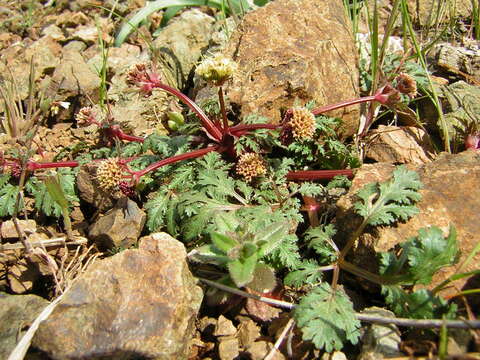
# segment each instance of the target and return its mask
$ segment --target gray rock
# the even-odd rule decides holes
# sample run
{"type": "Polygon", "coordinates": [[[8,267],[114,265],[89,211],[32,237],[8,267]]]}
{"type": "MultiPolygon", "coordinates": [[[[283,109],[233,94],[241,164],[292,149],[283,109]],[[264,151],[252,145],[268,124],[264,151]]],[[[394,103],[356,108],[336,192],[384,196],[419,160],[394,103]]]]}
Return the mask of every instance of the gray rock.
{"type": "Polygon", "coordinates": [[[101,249],[127,248],[137,243],[138,238],[142,232],[146,219],[146,213],[140,209],[134,201],[124,197],[118,200],[114,208],[110,210],[103,216],[98,219],[89,229],[89,236],[101,249]]]}
{"type": "Polygon", "coordinates": [[[158,37],[154,40],[153,45],[158,53],[159,65],[164,75],[176,88],[180,89],[184,88],[189,78],[191,71],[208,47],[215,21],[213,17],[209,16],[197,9],[193,9],[183,12],[179,17],[174,19],[160,32],[158,37]]]}
{"type": "MultiPolygon", "coordinates": [[[[231,38],[225,53],[238,63],[239,68],[226,92],[231,103],[238,106],[243,116],[253,113],[258,113],[277,123],[281,120],[281,111],[293,106],[296,99],[303,104],[313,99],[318,106],[330,104],[358,97],[358,86],[357,51],[350,28],[342,3],[332,0],[320,2],[313,0],[277,0],[245,15],[241,23],[231,38]]],[[[352,134],[358,129],[358,106],[352,106],[329,113],[343,119],[344,123],[342,133],[346,135],[352,134]]]]}
{"type": "Polygon", "coordinates": [[[100,79],[97,73],[91,68],[87,64],[79,51],[69,48],[63,48],[60,64],[56,67],[52,77],[53,81],[58,85],[58,94],[64,98],[73,97],[81,94],[81,95],[89,97],[94,103],[98,97],[98,89],[100,85],[100,79]]]}
{"type": "Polygon", "coordinates": [[[9,295],[4,293],[0,293],[0,358],[7,359],[11,352],[15,347],[17,343],[22,337],[28,327],[49,303],[47,300],[35,295],[9,295]]]}
{"type": "Polygon", "coordinates": [[[437,44],[434,48],[432,56],[434,56],[436,61],[436,65],[442,68],[448,72],[452,72],[458,74],[462,73],[470,76],[480,83],[480,47],[478,43],[468,46],[456,46],[446,43],[437,44]]]}
{"type": "MultiPolygon", "coordinates": [[[[350,253],[352,261],[357,265],[365,269],[376,273],[378,271],[375,259],[378,252],[383,252],[392,249],[398,244],[418,235],[418,229],[430,226],[438,226],[447,236],[450,224],[456,227],[458,245],[461,252],[459,263],[462,263],[478,243],[478,235],[480,231],[480,223],[478,219],[478,211],[480,204],[480,153],[475,151],[467,151],[457,154],[442,154],[433,161],[425,164],[416,166],[410,165],[409,168],[418,172],[424,187],[419,191],[423,198],[416,204],[419,209],[419,213],[406,222],[397,222],[395,226],[383,227],[376,227],[369,232],[365,232],[360,238],[357,245],[350,253]]],[[[356,172],[349,192],[337,202],[336,227],[339,231],[337,236],[339,241],[346,239],[351,233],[357,229],[361,221],[360,217],[356,215],[353,209],[353,205],[356,200],[354,194],[366,184],[389,179],[394,168],[393,164],[377,163],[363,166],[356,172]]],[[[456,293],[455,289],[470,288],[476,285],[472,282],[467,283],[468,277],[454,282],[452,286],[442,291],[442,296],[447,297],[456,293]]],[[[444,268],[436,274],[428,288],[433,288],[455,273],[455,267],[444,268]]],[[[465,272],[473,271],[480,261],[480,254],[476,253],[470,264],[461,270],[465,272]]],[[[471,306],[475,306],[476,300],[473,296],[471,306]]]]}
{"type": "Polygon", "coordinates": [[[109,258],[98,261],[79,277],[46,321],[41,324],[33,340],[33,346],[47,353],[52,359],[130,359],[134,358],[177,359],[186,359],[188,355],[188,344],[195,331],[195,318],[202,299],[202,291],[189,271],[186,259],[186,251],[183,244],[164,233],[156,233],[141,239],[139,249],[127,250],[109,258]]]}
{"type": "MultiPolygon", "coordinates": [[[[400,333],[398,329],[395,325],[374,324],[370,324],[364,327],[364,332],[362,336],[362,345],[361,352],[358,359],[363,360],[390,358],[403,356],[399,349],[400,341],[401,343],[400,333]]],[[[395,318],[394,313],[385,309],[376,307],[372,307],[364,310],[363,313],[385,317],[395,318]]]]}

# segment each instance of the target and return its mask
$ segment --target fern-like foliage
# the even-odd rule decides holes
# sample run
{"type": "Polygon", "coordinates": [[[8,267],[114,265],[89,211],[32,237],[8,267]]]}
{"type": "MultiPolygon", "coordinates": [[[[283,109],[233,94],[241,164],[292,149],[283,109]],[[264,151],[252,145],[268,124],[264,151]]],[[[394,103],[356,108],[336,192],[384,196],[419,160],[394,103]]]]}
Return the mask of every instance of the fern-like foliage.
{"type": "Polygon", "coordinates": [[[398,219],[407,220],[414,215],[418,213],[418,209],[414,206],[414,202],[420,200],[421,196],[418,192],[422,185],[416,172],[408,170],[403,166],[399,166],[394,170],[392,178],[388,181],[381,183],[373,183],[365,185],[357,194],[359,200],[355,203],[354,207],[357,213],[362,216],[367,224],[374,225],[387,225],[391,224],[398,219]]]}
{"type": "Polygon", "coordinates": [[[302,331],[303,339],[312,341],[317,348],[330,352],[334,350],[340,350],[347,341],[356,344],[360,335],[360,321],[356,318],[353,305],[346,294],[342,290],[338,289],[334,292],[327,283],[323,283],[302,298],[299,304],[294,311],[294,317],[302,331]]]}
{"type": "MultiPolygon", "coordinates": [[[[32,177],[26,182],[25,186],[26,190],[35,197],[35,208],[48,216],[60,217],[62,214],[62,208],[52,197],[43,181],[36,177],[32,177]]],[[[72,169],[68,168],[63,168],[58,170],[57,177],[63,193],[71,208],[74,202],[78,202],[79,199],[75,192],[75,182],[76,178],[72,169]]]]}
{"type": "MultiPolygon", "coordinates": [[[[9,183],[11,176],[8,174],[2,174],[0,177],[0,217],[9,216],[13,215],[14,210],[17,197],[19,190],[19,186],[9,183]]],[[[23,201],[21,198],[21,204],[20,208],[24,207],[23,206],[23,201]]]]}
{"type": "Polygon", "coordinates": [[[443,299],[425,289],[418,290],[413,292],[404,289],[402,285],[430,284],[432,280],[433,275],[443,267],[454,265],[458,259],[458,248],[455,229],[451,227],[449,235],[444,237],[442,231],[437,227],[419,229],[419,235],[401,244],[402,250],[399,255],[389,252],[380,254],[380,272],[390,284],[382,286],[382,292],[386,298],[386,302],[398,316],[418,318],[439,318],[444,315],[450,318],[454,316],[456,308],[454,304],[449,304],[443,299]]]}

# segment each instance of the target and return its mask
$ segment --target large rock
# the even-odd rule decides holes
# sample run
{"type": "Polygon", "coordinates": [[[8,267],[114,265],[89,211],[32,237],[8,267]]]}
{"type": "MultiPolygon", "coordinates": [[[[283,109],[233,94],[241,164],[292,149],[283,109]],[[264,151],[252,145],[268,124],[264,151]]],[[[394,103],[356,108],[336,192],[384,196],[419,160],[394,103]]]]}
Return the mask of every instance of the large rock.
{"type": "MultiPolygon", "coordinates": [[[[447,236],[450,224],[456,227],[457,233],[457,240],[461,251],[460,264],[470,254],[478,242],[478,235],[480,231],[480,222],[478,216],[478,211],[480,204],[480,153],[475,151],[466,151],[459,154],[443,154],[434,161],[420,166],[409,166],[410,169],[417,171],[424,186],[420,191],[422,198],[417,204],[420,212],[408,221],[403,223],[399,222],[394,226],[372,228],[361,236],[358,246],[351,253],[351,258],[354,263],[373,272],[377,272],[377,264],[371,259],[376,257],[376,253],[391,250],[398,244],[418,235],[418,229],[430,226],[438,226],[447,236]]],[[[339,237],[344,239],[357,228],[361,220],[353,211],[352,205],[356,200],[354,194],[366,184],[378,181],[382,182],[390,178],[395,167],[391,164],[379,163],[370,165],[365,165],[357,171],[348,194],[341,198],[337,203],[337,228],[339,232],[339,237]]],[[[448,267],[437,273],[428,288],[432,288],[451,276],[455,271],[455,267],[448,267]]],[[[468,266],[464,267],[461,271],[471,271],[477,268],[480,261],[480,253],[477,253],[468,266]]],[[[459,280],[454,283],[459,290],[466,285],[468,278],[459,280]]],[[[451,287],[440,294],[447,295],[456,292],[455,288],[451,287]]],[[[474,286],[471,282],[467,287],[474,286]]]]}
{"type": "Polygon", "coordinates": [[[21,339],[28,327],[49,303],[47,300],[35,295],[9,295],[4,293],[0,293],[0,358],[7,359],[11,352],[15,347],[19,339],[21,339]]]}
{"type": "MultiPolygon", "coordinates": [[[[226,92],[231,103],[238,106],[243,116],[254,112],[268,117],[273,122],[279,122],[283,111],[293,106],[296,99],[302,104],[314,99],[318,106],[330,104],[358,97],[358,87],[357,50],[350,30],[351,26],[345,15],[342,3],[334,0],[323,1],[309,0],[277,0],[246,15],[236,32],[232,36],[225,52],[239,64],[239,68],[226,92]]],[[[352,134],[358,129],[358,106],[352,106],[330,113],[341,118],[345,121],[343,134],[352,134]]]]}
{"type": "Polygon", "coordinates": [[[189,271],[186,259],[186,251],[183,244],[164,233],[156,233],[141,239],[139,250],[126,250],[112,257],[96,262],[82,275],[76,281],[47,320],[40,325],[33,341],[35,347],[45,352],[53,359],[130,359],[134,358],[151,359],[186,359],[189,348],[188,344],[195,330],[194,323],[202,298],[202,291],[189,271]]]}

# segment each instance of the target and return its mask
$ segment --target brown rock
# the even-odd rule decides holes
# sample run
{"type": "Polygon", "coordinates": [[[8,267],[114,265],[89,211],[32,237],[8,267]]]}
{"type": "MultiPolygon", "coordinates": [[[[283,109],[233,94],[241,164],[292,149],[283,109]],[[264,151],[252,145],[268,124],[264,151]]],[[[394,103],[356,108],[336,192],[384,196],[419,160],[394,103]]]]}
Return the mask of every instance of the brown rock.
{"type": "Polygon", "coordinates": [[[259,326],[252,320],[247,318],[248,319],[243,320],[238,327],[238,337],[241,345],[244,349],[248,349],[261,335],[259,326]]]}
{"type": "Polygon", "coordinates": [[[213,334],[213,335],[218,337],[220,336],[224,336],[235,335],[237,331],[237,330],[233,324],[232,321],[226,318],[222,315],[221,314],[216,323],[215,330],[213,334]]]}
{"type": "Polygon", "coordinates": [[[36,295],[11,295],[0,293],[0,358],[7,359],[10,354],[27,329],[44,308],[50,303],[46,300],[36,295]]]}
{"type": "Polygon", "coordinates": [[[239,343],[237,338],[229,337],[219,338],[218,353],[218,355],[220,359],[221,360],[232,360],[238,357],[239,355],[239,343]]]}
{"type": "Polygon", "coordinates": [[[123,248],[127,248],[135,244],[143,229],[146,219],[146,213],[140,209],[135,202],[127,198],[121,198],[116,204],[114,208],[110,210],[103,216],[98,219],[89,229],[89,236],[101,249],[123,248]]]}
{"type": "MultiPolygon", "coordinates": [[[[238,105],[243,116],[253,113],[258,113],[267,117],[273,122],[278,123],[282,117],[282,111],[293,106],[296,99],[303,104],[313,99],[318,106],[331,104],[357,97],[358,93],[357,80],[358,76],[357,61],[357,52],[342,3],[331,0],[319,2],[315,0],[278,0],[245,15],[239,27],[230,40],[226,53],[239,64],[239,70],[234,76],[232,85],[227,88],[227,95],[232,104],[238,105]]],[[[344,119],[343,134],[352,134],[358,129],[358,107],[352,106],[335,111],[331,114],[344,119]]]]}
{"type": "Polygon", "coordinates": [[[121,359],[132,358],[185,359],[188,354],[188,344],[195,331],[194,321],[202,299],[202,293],[188,268],[184,245],[166,234],[158,233],[142,238],[139,249],[127,250],[109,258],[98,261],[79,277],[46,321],[41,324],[33,340],[34,346],[45,352],[53,359],[77,359],[84,358],[121,359]]]}
{"type": "Polygon", "coordinates": [[[378,162],[406,163],[423,164],[430,161],[433,156],[434,151],[429,141],[429,135],[422,129],[414,127],[401,127],[380,125],[377,129],[370,131],[371,140],[368,144],[366,151],[366,157],[374,160],[378,162]]]}
{"type": "MultiPolygon", "coordinates": [[[[253,343],[251,347],[249,348],[247,353],[250,355],[250,359],[255,360],[261,360],[265,358],[270,352],[273,347],[273,344],[266,341],[260,341],[253,343]]],[[[286,358],[278,351],[276,351],[275,354],[272,359],[277,360],[283,360],[286,358]]]]}
{"type": "MultiPolygon", "coordinates": [[[[376,227],[371,232],[367,232],[362,235],[357,247],[353,252],[352,260],[358,265],[376,273],[376,263],[372,260],[377,252],[383,252],[394,248],[398,244],[418,235],[418,229],[430,226],[436,226],[442,229],[446,236],[450,225],[455,226],[457,231],[457,239],[461,253],[460,264],[470,254],[478,242],[478,235],[480,231],[480,221],[478,221],[478,211],[480,204],[480,153],[473,151],[466,151],[456,155],[443,154],[434,161],[420,166],[410,166],[409,168],[418,172],[424,187],[420,191],[422,198],[417,205],[421,212],[405,223],[398,223],[394,226],[388,227],[376,227]]],[[[354,214],[352,206],[355,201],[354,194],[366,184],[377,181],[384,181],[390,178],[391,174],[394,169],[394,165],[378,163],[371,165],[365,165],[357,171],[348,194],[342,197],[337,203],[337,227],[340,237],[344,239],[356,229],[360,222],[360,218],[354,214]]],[[[455,266],[443,269],[436,274],[429,288],[436,286],[455,272],[455,266]]],[[[480,253],[477,253],[469,265],[461,271],[471,271],[478,267],[480,260],[480,253]]],[[[466,285],[467,279],[462,279],[453,283],[459,289],[466,285]]],[[[446,296],[455,292],[454,286],[440,293],[446,296]]]]}
{"type": "Polygon", "coordinates": [[[29,260],[25,258],[15,262],[13,265],[8,268],[7,279],[9,286],[11,291],[17,294],[22,294],[32,290],[33,287],[36,280],[38,280],[41,274],[38,264],[29,260]]]}
{"type": "MultiPolygon", "coordinates": [[[[12,220],[8,220],[1,223],[1,237],[4,239],[12,239],[19,238],[19,236],[14,223],[12,220]]],[[[18,220],[18,224],[21,230],[27,235],[37,232],[37,223],[33,220],[18,220]]]]}

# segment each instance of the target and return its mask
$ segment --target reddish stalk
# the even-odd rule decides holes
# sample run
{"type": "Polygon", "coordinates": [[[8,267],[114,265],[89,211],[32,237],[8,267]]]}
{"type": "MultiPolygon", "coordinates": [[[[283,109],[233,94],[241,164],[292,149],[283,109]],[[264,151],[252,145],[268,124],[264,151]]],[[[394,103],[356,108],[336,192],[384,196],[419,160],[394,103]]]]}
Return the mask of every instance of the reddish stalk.
{"type": "Polygon", "coordinates": [[[35,171],[41,169],[57,168],[68,167],[76,167],[80,164],[76,161],[51,162],[40,163],[33,161],[29,160],[26,165],[28,171],[35,171]]]}
{"type": "Polygon", "coordinates": [[[377,95],[373,95],[351,100],[346,101],[335,104],[325,106],[317,108],[312,110],[313,115],[318,115],[329,111],[348,106],[372,101],[378,101],[378,95],[376,94],[377,95]]]}
{"type": "Polygon", "coordinates": [[[197,150],[183,154],[178,155],[164,159],[150,165],[144,169],[136,172],[132,172],[132,177],[136,182],[143,176],[149,172],[153,171],[163,166],[179,161],[200,157],[210,152],[214,151],[218,151],[220,152],[224,150],[220,145],[215,145],[209,147],[197,150]]]}
{"type": "Polygon", "coordinates": [[[154,86],[163,90],[177,97],[183,102],[194,112],[195,112],[202,122],[202,123],[208,134],[212,136],[216,142],[220,142],[223,137],[223,131],[221,130],[212,122],[198,105],[185,95],[179,91],[169,86],[159,82],[156,82],[154,86]]]}
{"type": "Polygon", "coordinates": [[[250,131],[260,129],[268,129],[275,130],[280,128],[283,126],[280,124],[239,124],[232,127],[228,128],[228,133],[232,135],[237,137],[246,134],[250,131]]]}
{"type": "Polygon", "coordinates": [[[141,137],[133,135],[129,135],[123,132],[120,127],[119,125],[112,125],[106,129],[108,136],[118,138],[119,140],[123,140],[135,142],[140,142],[142,143],[146,140],[142,137],[141,137]]]}
{"type": "Polygon", "coordinates": [[[223,121],[223,127],[224,133],[228,128],[228,121],[227,117],[225,104],[222,86],[219,86],[218,94],[220,105],[221,112],[223,121]]]}
{"type": "Polygon", "coordinates": [[[336,176],[340,175],[344,175],[350,178],[353,177],[353,169],[345,169],[343,170],[317,170],[295,171],[290,172],[286,175],[287,180],[293,181],[298,180],[314,180],[327,179],[331,179],[336,176]]]}

